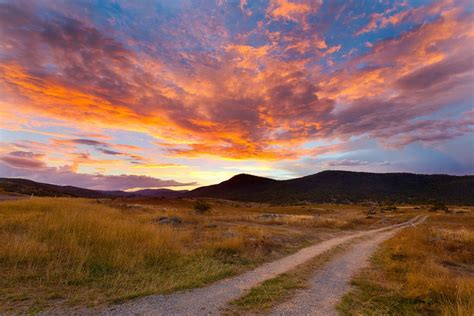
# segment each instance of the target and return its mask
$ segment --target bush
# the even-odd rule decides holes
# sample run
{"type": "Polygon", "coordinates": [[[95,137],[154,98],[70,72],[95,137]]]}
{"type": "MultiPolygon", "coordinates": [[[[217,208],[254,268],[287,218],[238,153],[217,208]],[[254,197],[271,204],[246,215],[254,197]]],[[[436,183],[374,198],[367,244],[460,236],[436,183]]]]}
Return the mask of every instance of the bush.
{"type": "Polygon", "coordinates": [[[197,200],[194,206],[194,209],[197,213],[202,214],[207,212],[210,211],[211,207],[211,205],[210,204],[205,202],[206,201],[198,200],[197,200]]]}
{"type": "Polygon", "coordinates": [[[396,211],[398,208],[394,205],[388,205],[383,207],[382,206],[381,210],[386,211],[396,211]]]}
{"type": "Polygon", "coordinates": [[[435,212],[439,210],[447,212],[449,211],[448,207],[444,204],[439,202],[435,202],[437,203],[434,203],[432,207],[431,206],[430,211],[435,212]]]}
{"type": "Polygon", "coordinates": [[[373,215],[377,213],[377,209],[374,207],[370,207],[367,211],[367,215],[373,215]]]}

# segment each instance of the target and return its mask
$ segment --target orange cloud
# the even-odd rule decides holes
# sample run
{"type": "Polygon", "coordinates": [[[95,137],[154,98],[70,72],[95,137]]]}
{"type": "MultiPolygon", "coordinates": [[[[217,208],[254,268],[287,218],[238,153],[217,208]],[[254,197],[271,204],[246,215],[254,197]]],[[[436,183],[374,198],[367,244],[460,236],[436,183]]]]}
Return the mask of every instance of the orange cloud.
{"type": "Polygon", "coordinates": [[[298,15],[302,15],[310,12],[311,8],[308,4],[304,3],[291,2],[287,0],[272,0],[270,6],[269,12],[272,17],[290,20],[296,20],[298,15]]]}
{"type": "Polygon", "coordinates": [[[454,5],[453,0],[444,0],[440,1],[436,1],[429,5],[401,11],[392,15],[392,13],[397,7],[390,8],[381,13],[374,13],[370,15],[370,19],[368,23],[358,31],[355,34],[356,36],[376,30],[376,29],[385,28],[390,25],[395,25],[407,21],[411,21],[421,23],[426,16],[438,15],[439,14],[447,11],[454,5]]]}
{"type": "Polygon", "coordinates": [[[436,22],[424,25],[415,30],[404,33],[400,38],[386,40],[374,45],[372,51],[351,61],[350,64],[353,69],[359,65],[367,65],[356,71],[342,71],[329,78],[324,82],[322,95],[329,98],[338,98],[344,100],[353,100],[364,97],[388,95],[392,96],[396,95],[398,89],[394,85],[397,79],[408,74],[421,67],[441,62],[449,57],[445,48],[450,47],[451,54],[455,54],[464,47],[463,42],[472,40],[473,36],[472,31],[474,24],[469,17],[459,18],[458,12],[453,11],[439,18],[436,22]]]}
{"type": "MultiPolygon", "coordinates": [[[[408,121],[417,115],[428,114],[442,105],[429,105],[419,101],[422,91],[406,88],[421,76],[426,89],[443,100],[452,100],[454,96],[434,89],[436,84],[445,84],[464,96],[466,72],[455,73],[462,83],[453,82],[447,74],[438,82],[426,79],[423,75],[441,70],[448,74],[453,64],[447,63],[452,57],[456,69],[465,62],[459,57],[466,49],[465,41],[473,39],[472,22],[457,10],[443,11],[438,19],[407,32],[398,37],[375,43],[370,53],[353,58],[334,71],[320,71],[316,63],[323,54],[329,55],[344,49],[340,44],[328,47],[325,40],[317,34],[306,34],[299,26],[283,35],[283,31],[263,32],[264,22],[256,26],[261,36],[268,36],[269,42],[258,46],[234,39],[225,31],[217,45],[211,36],[203,35],[201,44],[205,49],[193,47],[192,40],[177,44],[172,41],[162,41],[162,51],[148,47],[140,52],[124,46],[93,28],[71,19],[46,21],[34,16],[27,16],[32,26],[40,25],[50,32],[48,38],[37,33],[34,27],[25,28],[19,21],[2,20],[17,27],[3,27],[5,42],[17,52],[17,59],[1,60],[0,71],[2,94],[9,98],[0,103],[0,111],[13,119],[14,113],[7,109],[13,105],[25,115],[49,117],[88,131],[91,126],[115,130],[139,132],[154,137],[166,156],[192,157],[209,156],[231,159],[271,160],[292,159],[318,152],[303,146],[315,140],[346,138],[350,135],[360,136],[369,133],[380,135],[380,123],[408,121]],[[17,38],[22,38],[33,46],[45,46],[48,50],[31,50],[18,43],[17,38]],[[47,69],[46,64],[54,64],[54,70],[47,69]]],[[[302,2],[274,1],[267,14],[277,20],[296,20],[314,11],[316,7],[302,2]]],[[[185,21],[208,31],[222,29],[223,22],[216,18],[203,25],[201,21],[185,21]]],[[[102,154],[112,155],[142,149],[132,144],[103,149],[102,154]]],[[[398,23],[406,17],[394,14],[387,23],[398,23]]],[[[142,166],[160,166],[142,156],[145,161],[142,166]]]]}

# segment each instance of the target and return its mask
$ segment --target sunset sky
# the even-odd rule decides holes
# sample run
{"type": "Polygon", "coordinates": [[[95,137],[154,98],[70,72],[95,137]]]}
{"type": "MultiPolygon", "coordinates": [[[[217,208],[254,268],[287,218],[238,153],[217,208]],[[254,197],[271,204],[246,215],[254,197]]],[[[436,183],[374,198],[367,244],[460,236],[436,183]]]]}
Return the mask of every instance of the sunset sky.
{"type": "Polygon", "coordinates": [[[303,1],[224,1],[80,1],[8,1],[0,0],[0,176],[27,178],[43,182],[72,185],[96,189],[127,189],[157,187],[184,189],[219,182],[241,172],[281,179],[297,177],[329,169],[381,172],[399,172],[469,174],[474,173],[474,15],[473,1],[387,1],[383,0],[303,1]]]}

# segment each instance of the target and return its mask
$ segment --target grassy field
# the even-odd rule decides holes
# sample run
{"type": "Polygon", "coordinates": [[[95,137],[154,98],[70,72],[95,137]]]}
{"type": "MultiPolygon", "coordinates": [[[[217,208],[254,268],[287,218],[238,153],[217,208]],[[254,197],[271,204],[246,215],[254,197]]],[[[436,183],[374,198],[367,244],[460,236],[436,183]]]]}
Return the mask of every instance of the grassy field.
{"type": "Polygon", "coordinates": [[[356,289],[345,297],[340,305],[340,310],[347,315],[474,315],[474,217],[472,212],[462,213],[462,211],[449,214],[432,213],[426,224],[415,229],[411,228],[403,230],[394,238],[386,242],[373,259],[372,265],[360,274],[354,281],[356,289]]]}
{"type": "MultiPolygon", "coordinates": [[[[164,293],[186,288],[197,287],[251,268],[263,262],[283,256],[311,243],[333,236],[343,229],[362,228],[386,224],[377,217],[366,218],[365,207],[353,206],[308,205],[302,206],[271,206],[260,204],[213,200],[210,214],[198,215],[193,210],[194,200],[162,199],[99,201],[92,199],[56,198],[34,198],[0,202],[0,285],[0,312],[37,311],[53,306],[91,306],[120,301],[153,293],[164,293]],[[183,222],[179,225],[160,225],[156,220],[163,216],[179,216],[183,222]]],[[[383,216],[388,222],[398,220],[399,214],[383,216]]]]}

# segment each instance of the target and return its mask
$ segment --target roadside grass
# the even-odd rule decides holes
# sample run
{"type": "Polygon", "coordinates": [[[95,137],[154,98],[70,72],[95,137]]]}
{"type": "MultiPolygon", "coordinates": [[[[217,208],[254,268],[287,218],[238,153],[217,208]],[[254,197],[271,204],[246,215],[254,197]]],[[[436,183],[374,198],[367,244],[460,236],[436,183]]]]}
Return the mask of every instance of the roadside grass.
{"type": "Polygon", "coordinates": [[[242,312],[249,313],[257,313],[263,310],[267,310],[289,299],[295,294],[297,290],[307,288],[309,279],[317,272],[317,270],[337,255],[341,253],[345,250],[352,244],[361,239],[357,239],[342,244],[331,249],[290,271],[268,280],[253,288],[246,294],[238,299],[231,302],[226,311],[229,314],[242,312]]]}
{"type": "MultiPolygon", "coordinates": [[[[345,220],[352,222],[351,227],[364,228],[378,222],[377,218],[366,219],[363,206],[335,206],[331,210],[329,205],[315,206],[270,206],[262,204],[221,201],[211,201],[212,210],[204,215],[193,212],[194,201],[183,199],[130,199],[104,200],[69,198],[29,198],[0,202],[0,308],[0,314],[14,312],[18,313],[33,312],[59,306],[93,306],[122,301],[154,293],[168,293],[182,289],[198,287],[252,268],[263,262],[273,260],[320,240],[328,238],[347,228],[345,220]],[[284,213],[287,220],[277,223],[261,221],[262,213],[284,213]],[[163,216],[178,216],[183,220],[181,225],[161,225],[156,221],[163,216]]],[[[392,220],[396,221],[405,214],[393,214],[392,220]]]]}
{"type": "Polygon", "coordinates": [[[86,304],[90,306],[108,302],[115,302],[152,293],[162,293],[200,286],[237,273],[275,256],[301,244],[305,240],[300,236],[275,237],[273,232],[264,228],[243,226],[206,228],[207,217],[190,214],[182,216],[190,223],[177,227],[153,223],[153,219],[163,214],[150,208],[135,207],[122,209],[112,207],[94,200],[62,198],[35,198],[26,200],[4,201],[0,203],[0,296],[0,312],[36,310],[59,304],[75,305],[86,304]]]}
{"type": "Polygon", "coordinates": [[[373,258],[371,266],[363,271],[353,282],[355,289],[344,297],[339,307],[340,311],[345,315],[474,315],[474,217],[472,213],[462,214],[432,215],[425,224],[415,228],[407,228],[385,243],[373,258]]]}

